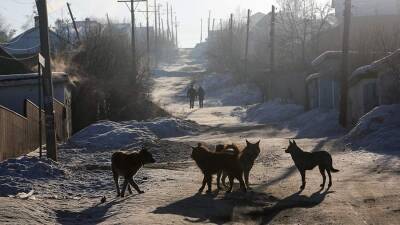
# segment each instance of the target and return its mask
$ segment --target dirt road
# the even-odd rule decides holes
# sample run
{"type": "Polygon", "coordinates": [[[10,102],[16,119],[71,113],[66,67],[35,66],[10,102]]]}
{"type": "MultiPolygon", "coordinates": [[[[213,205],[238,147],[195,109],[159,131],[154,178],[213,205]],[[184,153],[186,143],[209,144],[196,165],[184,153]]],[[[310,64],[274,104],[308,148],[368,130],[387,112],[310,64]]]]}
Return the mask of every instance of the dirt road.
{"type": "Polygon", "coordinates": [[[125,198],[115,198],[114,193],[108,194],[106,203],[100,204],[100,198],[58,199],[18,200],[10,198],[0,198],[0,223],[31,224],[39,223],[76,224],[223,224],[328,224],[400,224],[400,161],[398,156],[379,155],[361,151],[353,152],[336,143],[336,138],[298,139],[297,144],[307,151],[326,150],[333,154],[334,166],[341,172],[333,174],[333,186],[328,190],[320,190],[321,177],[317,169],[307,172],[307,186],[303,192],[299,192],[301,181],[300,176],[291,159],[283,150],[288,144],[288,138],[293,138],[294,134],[289,131],[276,131],[273,126],[264,125],[244,124],[232,114],[235,108],[231,106],[215,106],[190,111],[186,105],[185,88],[201,71],[202,65],[198,65],[190,57],[190,50],[181,51],[181,59],[174,65],[170,65],[157,72],[153,96],[155,101],[175,115],[194,120],[202,124],[212,126],[200,135],[169,139],[162,142],[166,152],[173,152],[179,147],[183,151],[175,156],[167,153],[169,157],[162,162],[145,168],[148,179],[140,185],[146,192],[140,195],[132,195],[125,198]],[[214,192],[210,194],[197,194],[202,178],[200,173],[190,158],[190,146],[198,142],[209,144],[236,142],[243,145],[245,137],[252,141],[261,140],[261,152],[250,178],[252,190],[247,193],[235,192],[229,194],[214,192]]]}

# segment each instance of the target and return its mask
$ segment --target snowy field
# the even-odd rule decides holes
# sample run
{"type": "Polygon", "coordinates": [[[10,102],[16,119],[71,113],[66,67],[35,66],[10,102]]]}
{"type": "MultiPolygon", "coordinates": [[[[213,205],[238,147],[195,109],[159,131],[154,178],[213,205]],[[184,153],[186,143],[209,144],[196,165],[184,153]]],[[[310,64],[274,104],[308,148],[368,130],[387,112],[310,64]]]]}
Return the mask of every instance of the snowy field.
{"type": "Polygon", "coordinates": [[[332,111],[316,110],[305,112],[302,106],[277,102],[260,103],[261,96],[255,87],[248,85],[237,85],[228,74],[207,74],[203,65],[204,59],[197,58],[202,51],[181,50],[180,57],[176,63],[164,65],[155,71],[153,100],[176,117],[170,118],[159,118],[149,121],[129,121],[121,122],[101,121],[86,128],[74,135],[69,142],[59,146],[59,162],[39,158],[34,153],[15,159],[10,159],[0,163],[0,224],[230,224],[397,224],[400,219],[400,167],[399,152],[400,134],[399,105],[377,107],[361,119],[355,128],[348,132],[337,125],[338,112],[332,111]],[[196,194],[202,179],[201,174],[190,158],[191,147],[200,141],[211,146],[220,143],[237,143],[241,146],[245,145],[245,139],[255,142],[261,139],[261,153],[251,173],[250,182],[253,190],[245,194],[238,192],[230,194],[214,192],[209,195],[196,194]],[[117,198],[110,168],[110,159],[113,152],[139,150],[143,145],[149,149],[158,163],[145,166],[134,179],[145,193],[140,195],[134,194],[123,199],[117,198]],[[283,151],[292,137],[306,151],[328,150],[333,155],[334,167],[341,171],[333,175],[333,188],[322,192],[319,187],[321,177],[317,169],[307,172],[307,187],[302,193],[298,192],[301,180],[291,158],[283,151]],[[186,97],[187,87],[192,81],[206,89],[205,109],[189,109],[186,97]],[[105,196],[106,202],[99,202],[105,196]]]}

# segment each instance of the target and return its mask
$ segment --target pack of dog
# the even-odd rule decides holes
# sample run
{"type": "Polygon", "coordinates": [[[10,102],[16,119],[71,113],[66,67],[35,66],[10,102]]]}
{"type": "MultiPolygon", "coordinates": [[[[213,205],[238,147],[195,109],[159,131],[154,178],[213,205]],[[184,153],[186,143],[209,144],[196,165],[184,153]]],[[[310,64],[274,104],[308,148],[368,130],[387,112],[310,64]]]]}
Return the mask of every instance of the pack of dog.
{"type": "MultiPolygon", "coordinates": [[[[253,143],[246,140],[246,147],[240,149],[236,144],[222,145],[216,145],[214,152],[199,142],[196,147],[192,147],[191,157],[199,168],[203,174],[203,179],[202,184],[198,192],[202,193],[207,184],[207,193],[212,192],[212,179],[213,175],[217,174],[217,184],[218,190],[222,189],[220,183],[227,187],[227,192],[231,192],[233,188],[234,179],[239,180],[240,188],[244,193],[250,188],[249,183],[249,178],[250,172],[254,165],[255,161],[261,152],[260,147],[260,141],[253,143]],[[226,185],[225,179],[229,178],[229,186],[226,185]]],[[[142,148],[140,151],[131,153],[117,152],[113,154],[111,159],[112,171],[117,191],[117,196],[124,197],[126,187],[131,194],[130,186],[133,186],[139,194],[144,193],[133,180],[133,177],[144,164],[155,163],[155,160],[150,152],[146,148],[142,148]],[[120,191],[119,180],[120,175],[124,177],[124,181],[122,191],[120,191]]],[[[299,189],[304,189],[306,184],[306,170],[311,170],[318,166],[323,179],[321,188],[324,188],[326,181],[325,171],[329,177],[328,187],[332,186],[332,173],[340,172],[333,167],[332,156],[327,151],[306,152],[301,149],[294,140],[289,142],[289,146],[286,148],[285,152],[290,154],[293,160],[295,165],[299,171],[302,179],[302,184],[299,189]]]]}

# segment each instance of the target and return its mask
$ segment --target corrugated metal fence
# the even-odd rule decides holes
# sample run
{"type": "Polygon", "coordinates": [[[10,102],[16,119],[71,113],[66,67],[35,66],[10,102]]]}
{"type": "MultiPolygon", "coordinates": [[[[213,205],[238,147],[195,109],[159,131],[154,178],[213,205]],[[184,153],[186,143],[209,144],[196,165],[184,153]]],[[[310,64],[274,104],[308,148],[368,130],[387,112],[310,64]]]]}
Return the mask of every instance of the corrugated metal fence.
{"type": "MultiPolygon", "coordinates": [[[[0,161],[10,158],[17,157],[30,152],[39,147],[39,110],[37,106],[28,100],[25,100],[25,116],[21,115],[4,107],[0,106],[0,161]]],[[[65,118],[65,110],[64,106],[61,102],[54,100],[55,121],[56,127],[56,135],[58,141],[64,141],[68,138],[65,126],[66,121],[65,118]]],[[[43,143],[45,143],[44,112],[42,112],[42,137],[43,143]]]]}

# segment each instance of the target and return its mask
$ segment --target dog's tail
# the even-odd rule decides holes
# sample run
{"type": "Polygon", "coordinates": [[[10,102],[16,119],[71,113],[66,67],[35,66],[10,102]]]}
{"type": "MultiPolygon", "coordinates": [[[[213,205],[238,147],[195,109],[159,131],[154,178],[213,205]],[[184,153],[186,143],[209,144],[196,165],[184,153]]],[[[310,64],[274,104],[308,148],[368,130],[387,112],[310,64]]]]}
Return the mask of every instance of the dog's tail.
{"type": "Polygon", "coordinates": [[[331,164],[330,171],[334,173],[341,171],[334,168],[333,167],[331,164]]]}

